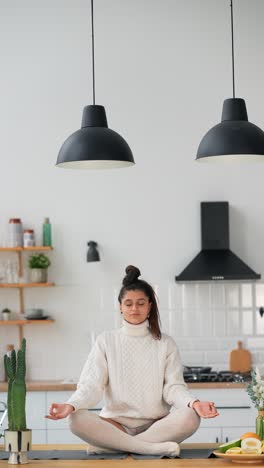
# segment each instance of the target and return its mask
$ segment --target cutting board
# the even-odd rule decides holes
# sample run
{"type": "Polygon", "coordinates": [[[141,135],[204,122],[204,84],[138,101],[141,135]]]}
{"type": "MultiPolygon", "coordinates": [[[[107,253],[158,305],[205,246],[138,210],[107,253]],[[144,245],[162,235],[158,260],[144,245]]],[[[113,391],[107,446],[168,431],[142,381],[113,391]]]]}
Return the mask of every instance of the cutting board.
{"type": "Polygon", "coordinates": [[[251,356],[250,352],[242,347],[242,341],[238,341],[238,348],[230,352],[229,367],[231,372],[249,372],[251,369],[251,356]]]}

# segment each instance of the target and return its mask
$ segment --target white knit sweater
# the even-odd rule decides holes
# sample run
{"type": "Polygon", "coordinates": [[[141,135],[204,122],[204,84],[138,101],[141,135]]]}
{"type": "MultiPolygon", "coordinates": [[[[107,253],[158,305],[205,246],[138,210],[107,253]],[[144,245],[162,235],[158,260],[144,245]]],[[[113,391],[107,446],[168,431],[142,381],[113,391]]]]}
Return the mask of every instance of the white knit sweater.
{"type": "Polygon", "coordinates": [[[105,405],[100,414],[105,417],[121,420],[122,417],[135,419],[135,426],[147,423],[151,420],[167,416],[172,406],[178,408],[191,405],[195,398],[189,391],[183,379],[182,368],[179,354],[176,344],[170,336],[163,334],[161,340],[154,339],[148,328],[148,320],[138,325],[134,325],[124,321],[122,328],[102,333],[98,336],[95,344],[90,353],[82,371],[76,390],[67,402],[77,410],[85,408],[92,408],[104,398],[105,405]]]}

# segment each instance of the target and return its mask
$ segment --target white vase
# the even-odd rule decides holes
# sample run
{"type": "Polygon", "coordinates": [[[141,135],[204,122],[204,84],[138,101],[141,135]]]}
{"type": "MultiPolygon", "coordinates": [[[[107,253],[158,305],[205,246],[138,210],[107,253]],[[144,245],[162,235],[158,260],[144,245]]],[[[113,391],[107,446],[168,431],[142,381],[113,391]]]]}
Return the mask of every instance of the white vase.
{"type": "Polygon", "coordinates": [[[33,268],[29,271],[31,272],[30,274],[31,282],[36,283],[46,283],[47,281],[47,269],[33,268]]]}
{"type": "Polygon", "coordinates": [[[10,312],[2,312],[2,316],[4,321],[8,321],[10,318],[10,312]]]}
{"type": "Polygon", "coordinates": [[[31,450],[32,431],[30,429],[23,431],[12,431],[6,430],[4,431],[5,443],[5,450],[10,453],[8,463],[11,464],[24,464],[28,463],[27,451],[31,450]]]}

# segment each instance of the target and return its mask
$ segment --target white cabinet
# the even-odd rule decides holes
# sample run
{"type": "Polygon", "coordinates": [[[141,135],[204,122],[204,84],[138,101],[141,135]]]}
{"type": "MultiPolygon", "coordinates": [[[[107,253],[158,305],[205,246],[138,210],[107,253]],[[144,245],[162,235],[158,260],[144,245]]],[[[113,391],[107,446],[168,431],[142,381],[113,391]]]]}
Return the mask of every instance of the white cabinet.
{"type": "Polygon", "coordinates": [[[244,389],[232,389],[197,389],[194,393],[196,397],[203,401],[213,401],[218,409],[219,416],[215,418],[205,419],[201,419],[200,428],[189,438],[184,441],[187,443],[196,443],[209,442],[224,443],[240,437],[243,433],[255,431],[256,410],[252,405],[250,398],[244,389]]]}
{"type": "MultiPolygon", "coordinates": [[[[47,419],[47,443],[54,444],[58,443],[59,444],[79,444],[84,442],[79,438],[70,432],[68,418],[64,418],[56,421],[47,419]]],[[[47,407],[46,411],[48,412],[49,408],[52,403],[65,403],[69,399],[73,392],[63,391],[51,391],[47,393],[47,407]]]]}
{"type": "MultiPolygon", "coordinates": [[[[47,426],[45,417],[46,411],[46,396],[45,392],[27,392],[26,401],[26,419],[28,428],[32,429],[32,442],[35,444],[45,444],[47,441],[47,426]]],[[[7,403],[7,393],[0,392],[0,401],[7,403]]],[[[8,418],[7,415],[1,428],[1,431],[7,429],[8,425],[8,418]]]]}
{"type": "MultiPolygon", "coordinates": [[[[249,397],[244,389],[197,389],[193,394],[202,401],[214,401],[220,413],[219,417],[208,419],[201,419],[201,423],[199,429],[189,438],[183,441],[187,443],[223,443],[237,438],[245,432],[249,432],[255,431],[256,410],[253,408],[249,397]]],[[[32,429],[32,439],[35,444],[47,443],[54,444],[79,444],[84,442],[71,432],[68,425],[68,418],[56,421],[44,418],[53,402],[62,403],[66,402],[73,392],[69,391],[58,391],[37,392],[27,392],[27,399],[26,406],[28,427],[32,429]]],[[[100,402],[93,411],[98,414],[104,402],[100,402]]],[[[7,401],[7,393],[0,393],[0,401],[7,401]]],[[[7,428],[7,416],[0,430],[1,431],[7,428]]]]}
{"type": "Polygon", "coordinates": [[[220,443],[222,438],[221,429],[220,427],[212,428],[203,427],[199,426],[201,427],[192,436],[185,440],[184,439],[184,443],[220,443]]]}

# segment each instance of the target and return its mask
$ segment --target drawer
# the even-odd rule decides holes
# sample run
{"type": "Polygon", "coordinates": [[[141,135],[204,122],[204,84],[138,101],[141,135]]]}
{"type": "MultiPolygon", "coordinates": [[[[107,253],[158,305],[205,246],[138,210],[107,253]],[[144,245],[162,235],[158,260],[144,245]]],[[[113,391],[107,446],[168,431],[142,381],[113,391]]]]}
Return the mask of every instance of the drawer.
{"type": "Polygon", "coordinates": [[[61,429],[63,430],[48,430],[47,433],[47,443],[50,444],[85,444],[85,442],[70,432],[70,430],[65,430],[61,429]]]}

